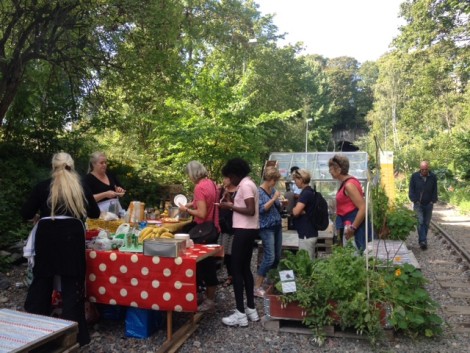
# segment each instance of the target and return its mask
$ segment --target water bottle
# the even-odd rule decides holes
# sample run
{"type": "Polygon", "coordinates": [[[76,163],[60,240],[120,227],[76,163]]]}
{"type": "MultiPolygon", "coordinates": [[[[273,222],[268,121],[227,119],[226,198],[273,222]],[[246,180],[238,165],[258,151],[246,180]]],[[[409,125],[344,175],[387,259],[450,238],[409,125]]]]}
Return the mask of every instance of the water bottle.
{"type": "Polygon", "coordinates": [[[108,212],[112,213],[117,215],[118,211],[117,203],[116,200],[110,200],[109,209],[108,207],[108,212]]]}
{"type": "Polygon", "coordinates": [[[344,234],[346,234],[351,226],[352,225],[351,221],[347,220],[344,223],[344,234]]]}
{"type": "Polygon", "coordinates": [[[343,246],[346,246],[348,239],[346,237],[348,231],[351,226],[351,221],[347,220],[345,221],[344,222],[343,240],[343,246]]]}

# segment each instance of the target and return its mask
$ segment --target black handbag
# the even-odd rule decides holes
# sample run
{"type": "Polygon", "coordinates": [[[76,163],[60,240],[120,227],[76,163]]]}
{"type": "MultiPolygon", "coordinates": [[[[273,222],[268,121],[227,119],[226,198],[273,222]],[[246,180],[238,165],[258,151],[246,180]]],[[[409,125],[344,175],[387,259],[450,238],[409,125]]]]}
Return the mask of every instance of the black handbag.
{"type": "Polygon", "coordinates": [[[191,238],[195,244],[212,244],[216,243],[219,235],[216,227],[215,226],[213,221],[208,221],[200,224],[196,224],[193,228],[190,229],[189,234],[191,238]]]}
{"type": "MultiPolygon", "coordinates": [[[[189,230],[190,239],[191,238],[195,244],[216,244],[218,239],[219,233],[214,223],[215,217],[215,205],[213,211],[213,220],[204,222],[200,224],[197,224],[189,230]]],[[[217,194],[217,188],[216,190],[216,196],[217,194]]]]}

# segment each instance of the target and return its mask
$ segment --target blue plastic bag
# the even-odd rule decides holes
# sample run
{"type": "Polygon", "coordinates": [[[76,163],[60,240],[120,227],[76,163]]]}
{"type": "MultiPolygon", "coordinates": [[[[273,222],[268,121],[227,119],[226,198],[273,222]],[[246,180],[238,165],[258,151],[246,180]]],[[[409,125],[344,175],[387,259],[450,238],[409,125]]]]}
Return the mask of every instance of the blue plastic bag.
{"type": "Polygon", "coordinates": [[[126,312],[126,307],[118,305],[100,304],[98,304],[98,311],[100,315],[100,319],[101,318],[105,320],[121,320],[125,318],[126,312]]]}
{"type": "Polygon", "coordinates": [[[138,338],[142,339],[150,337],[154,333],[162,326],[163,320],[163,316],[161,312],[149,309],[144,309],[129,307],[126,314],[126,337],[138,338]]]}

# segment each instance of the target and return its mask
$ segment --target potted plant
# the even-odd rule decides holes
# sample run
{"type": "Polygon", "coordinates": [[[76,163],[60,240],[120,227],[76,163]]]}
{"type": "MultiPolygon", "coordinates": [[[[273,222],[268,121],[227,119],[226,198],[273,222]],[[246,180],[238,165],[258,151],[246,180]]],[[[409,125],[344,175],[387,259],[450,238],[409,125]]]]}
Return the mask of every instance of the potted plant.
{"type": "Polygon", "coordinates": [[[369,260],[368,268],[365,256],[358,256],[352,246],[345,247],[335,247],[330,257],[311,260],[303,249],[294,254],[287,252],[285,258],[281,260],[277,271],[272,271],[269,276],[274,280],[278,299],[286,308],[294,303],[303,309],[302,322],[311,328],[318,341],[322,342],[325,336],[324,327],[330,325],[338,325],[343,328],[353,328],[357,333],[366,335],[372,343],[382,337],[384,326],[407,333],[411,336],[423,335],[430,337],[440,334],[442,321],[436,314],[437,305],[432,301],[423,287],[425,280],[421,273],[410,265],[396,266],[377,260],[369,260]],[[278,270],[294,270],[297,290],[293,293],[282,294],[278,270]]]}

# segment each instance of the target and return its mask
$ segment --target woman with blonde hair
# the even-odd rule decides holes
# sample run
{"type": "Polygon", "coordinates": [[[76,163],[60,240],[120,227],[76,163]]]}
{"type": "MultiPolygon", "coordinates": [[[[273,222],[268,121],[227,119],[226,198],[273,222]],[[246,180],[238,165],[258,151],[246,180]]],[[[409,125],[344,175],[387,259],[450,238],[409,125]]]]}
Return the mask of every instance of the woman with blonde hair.
{"type": "MultiPolygon", "coordinates": [[[[219,219],[219,210],[215,205],[218,201],[218,189],[214,181],[209,178],[206,168],[199,161],[190,161],[186,167],[186,173],[190,179],[195,184],[194,193],[194,200],[184,205],[178,205],[181,212],[185,212],[192,216],[195,224],[201,224],[205,222],[212,221],[220,234],[219,219]]],[[[197,280],[199,285],[206,287],[206,298],[198,307],[198,311],[215,311],[215,305],[216,288],[219,283],[217,276],[217,265],[214,257],[209,257],[197,263],[197,280]]]]}
{"type": "Polygon", "coordinates": [[[107,166],[108,162],[105,152],[95,152],[91,154],[89,164],[88,173],[84,178],[85,182],[91,190],[102,212],[107,212],[114,201],[117,207],[117,209],[112,210],[116,213],[122,209],[118,198],[124,195],[126,191],[123,187],[118,177],[107,170],[107,166]]]}
{"type": "Polygon", "coordinates": [[[78,322],[79,328],[78,341],[81,346],[90,342],[90,337],[87,329],[85,317],[85,281],[86,269],[85,246],[85,230],[84,221],[86,217],[98,218],[100,214],[99,208],[90,190],[82,186],[79,175],[75,170],[73,158],[68,153],[62,152],[54,155],[52,159],[52,173],[51,178],[38,183],[33,189],[28,199],[21,209],[21,215],[26,220],[33,219],[38,211],[40,218],[34,230],[34,256],[33,279],[28,291],[25,303],[25,310],[31,313],[43,315],[51,315],[51,298],[54,287],[54,277],[59,277],[60,281],[63,304],[62,318],[78,322]]]}
{"type": "Polygon", "coordinates": [[[280,261],[282,248],[282,232],[281,205],[279,198],[281,196],[280,192],[275,189],[275,185],[279,180],[281,176],[277,168],[273,167],[267,167],[263,174],[263,181],[258,189],[259,195],[259,216],[260,226],[259,235],[262,241],[263,247],[263,258],[257,272],[257,277],[255,283],[254,295],[258,297],[264,297],[265,291],[263,288],[263,283],[269,270],[276,268],[280,261]]]}
{"type": "Polygon", "coordinates": [[[297,202],[292,211],[294,225],[299,237],[299,250],[303,249],[308,252],[311,259],[315,258],[316,245],[318,236],[318,232],[313,225],[312,219],[314,218],[314,205],[315,197],[314,190],[310,187],[311,175],[306,169],[297,169],[292,174],[295,184],[301,191],[297,202]]]}

